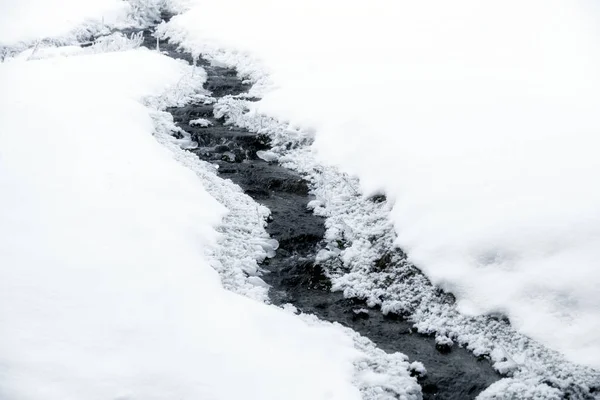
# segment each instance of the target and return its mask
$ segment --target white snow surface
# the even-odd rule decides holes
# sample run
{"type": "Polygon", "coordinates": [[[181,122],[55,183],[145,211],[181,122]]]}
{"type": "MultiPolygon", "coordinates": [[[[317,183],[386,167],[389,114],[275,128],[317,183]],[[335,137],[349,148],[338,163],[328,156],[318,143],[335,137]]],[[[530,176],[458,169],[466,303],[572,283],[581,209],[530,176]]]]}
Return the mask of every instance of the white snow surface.
{"type": "MultiPolygon", "coordinates": [[[[226,217],[226,209],[206,191],[218,191],[211,167],[178,148],[187,141],[170,139],[162,133],[173,126],[163,109],[204,96],[198,91],[205,78],[204,72],[151,51],[140,49],[98,54],[91,50],[50,51],[47,59],[28,60],[20,56],[0,64],[0,306],[0,397],[4,399],[242,399],[343,399],[380,398],[420,399],[420,388],[409,375],[405,355],[386,355],[354,332],[306,316],[301,317],[225,290],[212,265],[227,257],[218,248],[227,228],[214,229],[226,217]],[[381,380],[365,379],[379,370],[381,380]]],[[[250,249],[270,243],[263,230],[250,249]]],[[[234,186],[226,183],[221,188],[226,192],[234,186]]],[[[235,270],[239,265],[220,265],[235,270]]]]}
{"type": "Polygon", "coordinates": [[[111,24],[124,17],[130,8],[128,3],[120,0],[26,0],[1,0],[0,5],[0,44],[14,44],[18,42],[27,42],[52,37],[65,35],[88,22],[111,24]]]}
{"type": "Polygon", "coordinates": [[[212,124],[209,120],[202,118],[197,118],[199,119],[190,120],[189,123],[192,126],[197,125],[195,126],[206,127],[212,125],[212,124]]]}
{"type": "Polygon", "coordinates": [[[516,329],[580,363],[600,368],[600,191],[595,183],[600,170],[597,153],[600,129],[600,21],[597,3],[585,0],[511,0],[493,3],[472,0],[409,2],[341,0],[295,2],[223,0],[218,2],[191,0],[179,3],[185,12],[160,29],[192,51],[212,53],[218,60],[235,65],[239,71],[257,82],[253,90],[264,97],[255,110],[315,133],[314,149],[321,159],[359,177],[363,193],[385,192],[394,205],[390,213],[397,235],[396,242],[432,281],[457,295],[459,310],[465,314],[498,313],[507,315],[516,329]],[[215,16],[227,15],[227,25],[215,16]]]}
{"type": "MultiPolygon", "coordinates": [[[[505,320],[484,316],[470,317],[458,312],[455,304],[436,288],[398,251],[391,251],[396,235],[389,216],[392,205],[389,201],[374,200],[360,193],[358,179],[350,177],[335,167],[326,165],[317,159],[309,146],[312,141],[310,132],[295,129],[287,123],[250,111],[251,103],[243,98],[223,97],[215,104],[215,117],[226,117],[226,122],[270,137],[274,153],[279,154],[279,164],[299,172],[311,183],[312,193],[317,197],[306,206],[316,214],[326,218],[325,248],[318,252],[317,260],[333,283],[332,290],[343,291],[345,296],[363,298],[369,307],[380,306],[383,313],[394,312],[408,317],[418,332],[444,337],[470,350],[477,356],[489,359],[496,370],[507,377],[482,392],[478,398],[537,400],[555,398],[597,399],[600,371],[567,361],[563,355],[518,332],[505,320]],[[381,268],[381,259],[387,259],[381,268]]],[[[236,59],[236,55],[217,52],[215,56],[236,59]]]]}

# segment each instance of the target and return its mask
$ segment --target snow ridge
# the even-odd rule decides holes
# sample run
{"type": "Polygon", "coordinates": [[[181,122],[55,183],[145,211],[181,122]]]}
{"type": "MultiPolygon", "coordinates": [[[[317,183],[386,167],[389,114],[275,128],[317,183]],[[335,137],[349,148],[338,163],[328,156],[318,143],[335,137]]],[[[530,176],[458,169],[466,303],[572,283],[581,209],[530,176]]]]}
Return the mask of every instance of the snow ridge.
{"type": "Polygon", "coordinates": [[[212,165],[199,159],[192,153],[183,150],[180,142],[171,135],[181,130],[174,123],[171,114],[164,111],[156,110],[154,116],[156,130],[155,135],[156,139],[172,151],[176,160],[195,172],[199,177],[208,193],[227,208],[228,212],[217,229],[220,234],[219,247],[209,249],[209,257],[212,261],[211,266],[218,271],[224,287],[229,290],[264,302],[268,301],[268,289],[265,285],[251,283],[256,281],[248,278],[257,277],[259,269],[258,262],[264,259],[268,254],[263,248],[268,245],[270,239],[265,230],[266,220],[270,212],[267,208],[256,203],[236,185],[228,180],[224,180],[217,176],[216,168],[212,165]]]}
{"type": "MultiPolygon", "coordinates": [[[[60,47],[64,51],[70,51],[83,45],[93,45],[97,52],[120,50],[126,50],[124,46],[125,41],[114,36],[126,37],[117,31],[129,28],[141,28],[149,26],[161,20],[161,13],[167,5],[166,0],[127,0],[123,2],[114,1],[112,12],[106,12],[106,16],[98,17],[88,17],[79,22],[74,18],[67,22],[72,26],[66,33],[55,35],[56,27],[52,26],[52,18],[45,17],[42,21],[5,21],[11,24],[22,24],[41,25],[39,28],[41,33],[52,32],[47,35],[33,39],[29,36],[12,39],[0,38],[0,63],[19,54],[35,59],[47,58],[42,53],[46,53],[60,47]],[[107,48],[99,49],[99,44],[112,46],[113,48],[107,48]]],[[[36,4],[29,4],[30,8],[35,8],[36,4]]],[[[10,25],[6,27],[6,31],[10,32],[10,25]]],[[[141,42],[136,44],[132,48],[138,47],[141,42]]],[[[69,5],[63,4],[66,9],[69,5]]],[[[86,14],[93,15],[91,11],[86,14]]],[[[142,38],[140,33],[138,39],[142,38]]]]}

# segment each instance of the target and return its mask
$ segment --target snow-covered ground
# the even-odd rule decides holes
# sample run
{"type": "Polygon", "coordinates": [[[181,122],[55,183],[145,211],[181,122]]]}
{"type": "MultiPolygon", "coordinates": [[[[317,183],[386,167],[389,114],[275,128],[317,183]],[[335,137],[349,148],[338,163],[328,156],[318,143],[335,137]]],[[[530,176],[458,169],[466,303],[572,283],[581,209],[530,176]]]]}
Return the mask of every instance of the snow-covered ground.
{"type": "MultiPolygon", "coordinates": [[[[0,397],[4,399],[262,399],[420,399],[420,388],[409,373],[411,367],[403,354],[385,354],[368,340],[345,328],[282,310],[225,290],[222,283],[248,289],[256,280],[239,281],[241,269],[265,256],[269,241],[264,229],[265,212],[231,183],[217,180],[214,168],[179,148],[194,145],[185,138],[176,140],[167,134],[173,122],[162,109],[206,96],[201,88],[206,76],[203,70],[148,50],[135,48],[139,38],[127,39],[117,33],[91,47],[54,47],[48,43],[70,43],[89,27],[89,17],[101,22],[105,7],[121,3],[99,0],[77,10],[70,21],[4,37],[5,60],[0,65],[0,304],[0,397]],[[244,239],[247,231],[255,233],[254,242],[231,250],[223,249],[223,241],[244,239]],[[255,208],[250,230],[244,217],[222,224],[233,213],[251,207],[255,208]],[[45,40],[47,35],[62,35],[45,40]]],[[[18,20],[11,20],[12,25],[44,23],[61,6],[61,2],[2,3],[1,15],[10,6],[18,20]],[[37,19],[39,10],[47,10],[47,18],[37,19]]],[[[125,24],[127,6],[115,17],[125,24]]],[[[245,294],[261,298],[261,286],[245,294]]],[[[108,28],[106,20],[94,26],[108,28]]]]}
{"type": "Polygon", "coordinates": [[[230,63],[258,83],[254,90],[264,96],[256,110],[315,133],[315,149],[321,160],[358,176],[365,194],[383,190],[395,204],[390,214],[397,234],[396,242],[433,282],[457,295],[459,310],[468,315],[491,313],[507,315],[517,330],[566,355],[572,361],[600,368],[600,191],[595,183],[600,170],[596,151],[600,129],[600,19],[597,4],[589,1],[510,0],[493,4],[471,0],[416,2],[402,1],[311,1],[293,2],[224,0],[220,2],[193,0],[176,2],[184,12],[161,29],[193,52],[209,52],[221,61],[230,63]],[[227,15],[228,24],[222,24],[218,16],[227,15]]]}
{"type": "MultiPolygon", "coordinates": [[[[470,317],[459,312],[454,304],[407,261],[401,252],[392,251],[397,236],[390,217],[391,203],[372,199],[361,194],[358,180],[349,176],[334,166],[323,164],[308,145],[313,141],[311,133],[293,128],[289,124],[264,115],[247,111],[253,105],[243,98],[226,97],[219,100],[215,108],[217,116],[224,116],[230,123],[271,137],[273,148],[271,152],[283,166],[300,172],[311,182],[316,199],[307,204],[316,214],[326,218],[325,248],[317,254],[317,260],[326,270],[335,290],[343,291],[345,296],[362,298],[371,306],[380,306],[384,313],[394,312],[406,316],[419,332],[436,335],[436,342],[451,346],[456,343],[472,351],[475,356],[488,358],[496,370],[507,376],[489,387],[477,397],[482,400],[517,399],[561,399],[565,398],[588,399],[595,398],[600,380],[600,371],[567,361],[564,356],[517,332],[506,320],[484,316],[470,317]]],[[[222,54],[218,52],[214,56],[221,58],[222,54]]]]}
{"type": "Polygon", "coordinates": [[[255,203],[236,186],[217,177],[213,167],[179,148],[195,146],[185,137],[176,141],[168,133],[176,128],[162,108],[206,97],[201,88],[205,71],[137,47],[139,39],[113,34],[82,50],[76,41],[158,17],[161,5],[183,13],[158,29],[194,54],[207,53],[253,80],[253,93],[265,97],[249,115],[244,99],[221,99],[215,109],[235,123],[270,134],[279,147],[263,155],[305,173],[315,186],[314,210],[327,218],[327,241],[348,240],[348,249],[330,248],[319,257],[341,257],[344,271],[332,275],[334,287],[393,311],[410,307],[418,329],[467,346],[475,353],[489,356],[498,370],[516,374],[493,385],[481,398],[560,398],[562,389],[597,385],[598,373],[564,360],[600,367],[600,269],[595,261],[600,245],[600,194],[593,182],[600,169],[595,153],[595,134],[599,133],[599,9],[592,1],[506,1],[493,6],[473,0],[409,2],[222,0],[152,0],[68,2],[31,0],[0,3],[0,208],[0,397],[9,399],[334,398],[419,398],[419,389],[402,354],[387,355],[350,330],[268,306],[227,291],[265,301],[267,294],[256,268],[272,244],[263,228],[268,211],[255,203]],[[436,302],[434,288],[418,275],[410,284],[395,279],[396,270],[372,274],[368,266],[395,242],[431,280],[456,294],[461,315],[453,306],[436,302]],[[513,326],[561,355],[513,331],[509,325],[469,315],[489,312],[509,315],[513,326]],[[360,195],[384,191],[391,201],[379,205],[360,195]],[[288,142],[308,143],[315,139],[313,149],[285,150],[288,142]]]}
{"type": "Polygon", "coordinates": [[[66,35],[79,28],[85,23],[99,23],[103,21],[107,24],[113,24],[123,17],[128,6],[125,2],[114,0],[98,0],[90,1],[64,0],[60,2],[52,1],[29,0],[11,1],[5,0],[1,3],[0,24],[0,44],[11,44],[17,42],[25,42],[66,35]]]}

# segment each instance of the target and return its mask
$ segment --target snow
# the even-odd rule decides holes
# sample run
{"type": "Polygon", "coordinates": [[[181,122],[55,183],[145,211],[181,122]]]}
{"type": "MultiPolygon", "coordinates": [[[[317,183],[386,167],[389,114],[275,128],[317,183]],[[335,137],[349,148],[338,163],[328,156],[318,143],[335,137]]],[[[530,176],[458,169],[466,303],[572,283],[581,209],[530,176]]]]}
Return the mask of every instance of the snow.
{"type": "Polygon", "coordinates": [[[75,0],[50,1],[46,0],[3,0],[0,4],[0,45],[14,44],[18,42],[27,42],[44,38],[65,35],[78,28],[85,22],[93,21],[97,23],[112,24],[125,16],[129,8],[128,3],[118,0],[89,0],[85,1],[75,0]]]}
{"type": "MultiPolygon", "coordinates": [[[[339,1],[305,2],[172,0],[167,3],[184,13],[159,29],[195,54],[208,53],[214,63],[234,66],[255,85],[248,96],[263,96],[258,106],[241,98],[221,98],[215,108],[216,116],[272,137],[275,147],[267,156],[306,175],[317,197],[308,207],[327,219],[327,248],[319,252],[319,262],[327,263],[334,288],[390,311],[408,314],[418,331],[443,337],[491,360],[498,371],[509,375],[483,392],[480,399],[543,399],[585,396],[598,389],[599,372],[564,359],[598,366],[599,276],[594,260],[598,250],[598,194],[593,184],[599,165],[593,158],[598,86],[597,7],[586,1],[504,1],[501,8],[470,0],[424,3],[339,1]],[[409,252],[409,260],[394,252],[388,270],[374,272],[372,267],[394,242],[409,252]],[[459,310],[436,291],[409,261],[459,298],[459,310]],[[372,202],[368,195],[385,193],[390,201],[372,202]],[[498,320],[473,315],[491,312],[498,320]]],[[[224,290],[267,302],[267,289],[257,265],[277,247],[264,230],[267,209],[255,203],[235,185],[216,176],[215,168],[182,149],[196,146],[162,109],[191,101],[214,101],[200,88],[205,72],[137,47],[138,39],[115,34],[81,50],[76,39],[156,18],[161,1],[90,1],[73,4],[57,18],[57,2],[29,1],[0,4],[0,59],[10,58],[0,66],[0,239],[0,397],[29,399],[78,398],[360,398],[420,398],[420,389],[409,373],[421,368],[400,353],[386,354],[354,331],[301,314],[290,304],[278,310],[224,290]]]]}
{"type": "Polygon", "coordinates": [[[453,342],[449,337],[445,336],[437,336],[435,339],[437,345],[452,347],[454,343],[453,342]]]}
{"type": "Polygon", "coordinates": [[[265,151],[261,150],[256,152],[258,158],[259,158],[267,162],[276,162],[278,158],[277,154],[271,151],[265,151]]]}
{"type": "MultiPolygon", "coordinates": [[[[59,50],[38,61],[19,57],[0,63],[0,110],[0,327],[0,397],[26,399],[164,399],[187,398],[234,399],[342,399],[385,398],[387,392],[359,376],[376,367],[385,371],[386,389],[398,398],[420,399],[420,388],[408,374],[408,361],[400,354],[387,355],[357,334],[343,328],[278,309],[225,290],[213,265],[219,262],[220,241],[228,230],[219,228],[228,211],[208,191],[217,191],[216,180],[209,177],[210,166],[178,148],[186,144],[163,135],[173,124],[161,109],[204,97],[200,88],[206,74],[186,64],[144,49],[95,54],[59,50]]],[[[259,234],[252,246],[259,254],[276,247],[276,243],[259,234]]],[[[221,188],[226,193],[233,186],[223,180],[221,188]]],[[[238,265],[220,265],[234,270],[238,265]]]]}
{"type": "Polygon", "coordinates": [[[360,178],[361,191],[367,194],[384,191],[393,204],[390,214],[397,236],[395,241],[433,282],[456,295],[460,312],[467,315],[506,314],[517,330],[566,355],[569,360],[600,368],[600,267],[600,192],[594,184],[600,168],[596,153],[600,123],[598,117],[600,79],[599,11],[591,1],[508,1],[491,5],[472,0],[415,2],[306,1],[293,3],[258,0],[251,4],[237,0],[212,1],[186,1],[188,11],[161,28],[163,32],[195,52],[207,52],[220,61],[233,65],[256,82],[254,92],[264,97],[253,110],[278,118],[315,135],[314,149],[323,163],[336,165],[360,178]],[[228,15],[228,25],[208,15],[228,15]]]}
{"type": "Polygon", "coordinates": [[[192,126],[208,127],[209,126],[213,124],[209,121],[209,120],[201,118],[197,118],[199,119],[194,119],[189,121],[189,125],[192,126]]]}
{"type": "Polygon", "coordinates": [[[425,367],[424,366],[421,362],[415,361],[410,364],[410,370],[421,377],[422,377],[426,376],[427,372],[425,367]]]}
{"type": "MultiPolygon", "coordinates": [[[[332,280],[334,290],[343,291],[345,296],[364,298],[369,306],[380,306],[383,313],[394,312],[407,316],[415,325],[416,330],[425,334],[443,335],[471,351],[477,356],[489,359],[499,372],[511,375],[481,393],[480,398],[513,399],[515,393],[522,394],[521,399],[547,399],[549,395],[576,398],[593,396],[589,390],[596,390],[600,381],[600,371],[571,363],[565,360],[564,356],[515,331],[504,319],[482,317],[471,317],[458,313],[455,306],[406,260],[401,253],[389,253],[396,236],[389,217],[391,202],[361,195],[356,178],[349,177],[334,167],[321,164],[308,146],[311,142],[312,133],[293,130],[288,124],[257,113],[245,112],[251,105],[247,100],[224,97],[218,100],[215,111],[229,123],[272,137],[273,153],[280,154],[280,163],[301,173],[310,182],[316,199],[308,204],[316,214],[326,218],[326,248],[317,254],[317,260],[332,280]],[[384,256],[389,257],[389,264],[382,270],[376,265],[384,256]]],[[[230,287],[237,291],[245,290],[244,277],[238,277],[230,287]]],[[[236,245],[227,244],[226,250],[234,249],[245,242],[236,231],[231,235],[237,238],[236,245]]],[[[237,221],[246,217],[245,227],[254,218],[246,216],[251,209],[247,208],[236,216],[237,221]]],[[[363,396],[376,392],[371,389],[363,392],[363,396]]],[[[380,361],[379,366],[388,365],[386,361],[380,361]]],[[[226,270],[223,276],[230,280],[226,270]]],[[[376,351],[371,357],[378,358],[376,351]]],[[[292,306],[285,309],[296,309],[292,306]]]]}
{"type": "Polygon", "coordinates": [[[539,391],[538,382],[534,380],[522,382],[508,378],[497,382],[491,385],[486,392],[478,397],[479,400],[521,399],[542,400],[557,400],[564,398],[558,389],[547,387],[543,390],[539,391]]]}

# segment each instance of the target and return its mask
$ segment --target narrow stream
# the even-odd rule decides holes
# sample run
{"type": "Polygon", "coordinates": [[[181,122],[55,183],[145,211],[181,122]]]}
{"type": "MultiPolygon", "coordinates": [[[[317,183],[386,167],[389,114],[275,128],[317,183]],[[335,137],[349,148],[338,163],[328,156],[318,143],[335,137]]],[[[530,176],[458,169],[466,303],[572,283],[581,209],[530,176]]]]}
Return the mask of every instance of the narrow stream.
{"type": "MultiPolygon", "coordinates": [[[[271,286],[270,297],[274,304],[291,303],[303,312],[314,314],[324,320],[337,322],[351,328],[370,339],[385,351],[405,353],[413,361],[421,361],[427,369],[427,376],[419,379],[425,399],[471,400],[500,377],[486,360],[479,360],[466,350],[455,346],[450,349],[436,348],[435,338],[413,332],[411,324],[397,315],[384,315],[376,309],[368,309],[361,300],[345,299],[341,293],[331,292],[329,281],[314,261],[316,252],[320,249],[325,231],[324,219],[313,214],[307,207],[311,197],[308,183],[296,172],[260,159],[256,153],[270,148],[268,138],[234,126],[224,126],[223,121],[215,118],[212,104],[190,104],[182,107],[168,109],[177,125],[189,133],[198,144],[198,148],[191,151],[203,160],[219,165],[219,175],[236,183],[251,197],[271,210],[267,231],[280,245],[275,257],[266,260],[261,267],[268,272],[262,278],[271,286]],[[189,121],[199,118],[206,119],[213,124],[205,127],[189,125],[189,121]]],[[[251,88],[238,78],[235,70],[211,65],[201,58],[197,62],[209,74],[205,86],[215,98],[245,93],[251,88]]],[[[191,55],[177,52],[176,47],[161,41],[160,50],[172,57],[185,59],[192,63],[191,55]]],[[[156,40],[149,31],[144,31],[144,46],[156,48],[156,40]]]]}
{"type": "MultiPolygon", "coordinates": [[[[264,161],[257,156],[257,151],[270,149],[269,138],[235,126],[225,125],[223,120],[214,117],[214,104],[199,103],[167,109],[172,115],[176,124],[191,135],[192,139],[198,143],[198,148],[190,150],[201,159],[219,165],[218,172],[223,179],[229,179],[241,187],[251,197],[271,210],[271,214],[266,230],[279,244],[275,257],[265,260],[260,267],[266,272],[262,277],[271,287],[269,294],[271,301],[278,305],[289,303],[305,313],[313,314],[326,321],[337,322],[352,329],[371,340],[384,351],[405,353],[412,361],[421,361],[427,369],[427,376],[419,378],[424,399],[465,400],[472,399],[501,377],[487,360],[481,360],[465,349],[455,346],[450,349],[437,347],[434,337],[416,333],[409,322],[394,314],[385,315],[376,309],[370,308],[361,300],[344,298],[341,293],[330,291],[331,284],[319,266],[315,264],[315,254],[322,248],[325,231],[324,218],[315,215],[306,206],[312,199],[308,182],[300,175],[275,163],[264,161]],[[200,118],[210,121],[210,126],[189,125],[189,121],[200,118]]],[[[207,81],[204,86],[215,99],[228,95],[235,96],[248,92],[252,86],[239,79],[235,70],[213,65],[201,58],[194,61],[207,72],[207,81]]],[[[178,51],[177,46],[161,40],[159,44],[161,53],[193,63],[192,55],[178,51]]],[[[157,43],[151,28],[143,31],[143,46],[155,50],[157,43]]],[[[128,35],[140,31],[133,29],[120,31],[128,35]]],[[[163,15],[165,21],[169,16],[163,15]]]]}

